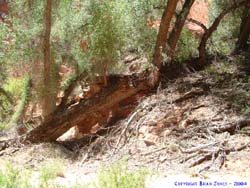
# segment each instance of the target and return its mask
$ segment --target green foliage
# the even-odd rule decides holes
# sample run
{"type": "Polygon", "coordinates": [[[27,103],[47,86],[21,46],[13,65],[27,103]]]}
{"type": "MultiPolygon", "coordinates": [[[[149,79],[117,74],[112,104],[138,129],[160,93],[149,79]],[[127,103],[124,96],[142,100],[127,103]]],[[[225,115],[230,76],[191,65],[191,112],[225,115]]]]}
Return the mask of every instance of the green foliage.
{"type": "Polygon", "coordinates": [[[122,47],[124,39],[122,35],[122,30],[120,30],[120,23],[121,17],[120,12],[117,11],[117,2],[114,0],[105,0],[103,1],[93,0],[88,2],[87,7],[88,13],[91,15],[89,19],[88,24],[86,31],[86,36],[82,40],[86,42],[88,46],[87,53],[86,53],[88,61],[92,63],[94,68],[97,72],[102,74],[106,74],[105,69],[110,70],[117,61],[119,56],[119,51],[122,47]]]}
{"type": "Polygon", "coordinates": [[[121,0],[117,2],[119,10],[122,14],[122,26],[125,39],[125,48],[132,48],[137,49],[140,54],[146,57],[151,60],[154,48],[154,46],[157,34],[157,28],[151,28],[147,25],[147,21],[149,18],[153,20],[160,17],[162,12],[161,10],[154,11],[153,7],[159,5],[166,5],[165,1],[160,0],[154,1],[156,0],[147,0],[149,1],[139,0],[130,1],[125,0],[121,0]]]}
{"type": "Polygon", "coordinates": [[[80,40],[84,35],[84,30],[88,21],[89,15],[88,17],[87,13],[84,8],[84,1],[72,1],[72,2],[65,0],[61,0],[63,1],[58,1],[56,7],[54,7],[54,11],[53,20],[54,20],[52,28],[51,38],[52,50],[55,55],[54,58],[55,62],[67,64],[72,65],[77,68],[81,72],[89,68],[90,64],[87,62],[85,57],[86,55],[83,51],[80,46],[80,40]]]}
{"type": "Polygon", "coordinates": [[[49,182],[51,180],[56,178],[58,172],[62,171],[62,164],[58,163],[60,162],[53,162],[49,163],[44,166],[40,169],[40,176],[39,180],[40,178],[39,187],[41,188],[54,187],[58,187],[58,186],[54,184],[54,185],[49,182]]]}
{"type": "MultiPolygon", "coordinates": [[[[64,187],[63,185],[59,185],[52,181],[57,177],[58,173],[63,171],[61,162],[53,161],[43,165],[45,166],[39,168],[39,171],[35,172],[31,169],[27,169],[15,167],[9,163],[2,167],[0,171],[0,188],[30,188],[34,187],[45,188],[55,188],[64,187]],[[38,172],[39,176],[36,175],[38,172]]],[[[117,162],[111,166],[107,168],[107,167],[101,169],[98,175],[96,183],[89,183],[85,184],[82,182],[74,184],[69,186],[79,188],[82,187],[111,188],[144,188],[145,184],[146,176],[150,174],[147,170],[143,169],[136,170],[132,171],[128,170],[127,164],[123,162],[117,162]]]]}
{"type": "MultiPolygon", "coordinates": [[[[3,125],[6,125],[6,122],[8,122],[11,114],[13,112],[13,108],[15,104],[16,105],[15,101],[19,101],[21,99],[20,96],[22,96],[22,91],[24,87],[25,82],[24,79],[20,78],[14,78],[8,77],[3,84],[3,88],[6,93],[7,93],[9,98],[11,98],[14,103],[12,104],[5,96],[0,93],[0,109],[1,107],[0,116],[0,121],[4,122],[3,123],[3,125]]],[[[6,126],[2,126],[5,127],[7,127],[6,126]]]]}
{"type": "MultiPolygon", "coordinates": [[[[72,1],[62,0],[60,1],[54,1],[53,8],[51,39],[52,61],[55,65],[66,64],[75,68],[73,77],[86,70],[93,70],[93,67],[100,73],[106,65],[109,71],[112,69],[120,57],[122,52],[127,49],[132,48],[136,49],[148,58],[152,56],[157,29],[149,28],[146,23],[148,16],[153,17],[157,15],[152,11],[155,4],[164,4],[166,0],[148,1],[141,0],[131,1],[122,0],[86,1],[82,0],[72,1]],[[82,49],[80,45],[81,41],[87,43],[87,50],[82,49]]],[[[0,24],[0,40],[9,43],[6,45],[1,42],[0,47],[1,64],[9,65],[8,69],[17,64],[31,65],[41,63],[43,59],[43,43],[44,21],[44,2],[36,0],[26,0],[22,1],[10,1],[10,14],[8,19],[12,22],[11,27],[7,24],[0,24]]],[[[56,80],[57,73],[52,74],[52,80],[56,80]]],[[[39,69],[37,74],[43,75],[42,69],[39,69]]],[[[42,81],[34,80],[35,85],[42,81]]],[[[25,73],[30,73],[32,70],[27,69],[25,73]]],[[[88,71],[91,75],[93,72],[88,71]]],[[[42,90],[37,93],[44,91],[42,90]]]]}
{"type": "Polygon", "coordinates": [[[185,26],[183,29],[177,46],[175,59],[180,62],[181,62],[191,57],[195,57],[198,56],[198,51],[197,49],[199,44],[199,40],[195,37],[194,36],[185,26]]]}
{"type": "Polygon", "coordinates": [[[31,85],[31,78],[28,76],[26,76],[25,78],[24,76],[22,90],[20,101],[16,108],[15,112],[11,118],[10,123],[11,125],[17,123],[19,121],[20,117],[22,114],[24,110],[25,106],[27,103],[29,99],[29,93],[31,85]]]}
{"type": "Polygon", "coordinates": [[[96,187],[99,188],[143,188],[145,187],[145,183],[146,177],[149,173],[145,170],[144,169],[140,169],[136,171],[132,171],[128,170],[127,164],[123,162],[118,162],[109,167],[103,167],[99,173],[96,187]]]}
{"type": "Polygon", "coordinates": [[[28,0],[24,1],[10,1],[10,8],[11,12],[10,14],[12,25],[11,31],[13,44],[10,53],[6,54],[9,62],[14,62],[16,61],[20,63],[23,62],[28,62],[32,60],[34,56],[41,55],[41,36],[43,28],[43,2],[36,0],[32,2],[28,0]]]}
{"type": "Polygon", "coordinates": [[[87,61],[92,63],[92,64],[99,74],[101,69],[103,71],[103,67],[108,66],[108,70],[111,70],[116,67],[116,63],[123,52],[129,49],[136,49],[141,55],[146,57],[150,60],[152,57],[156,37],[157,33],[157,29],[151,28],[147,25],[147,19],[149,18],[156,19],[156,14],[153,10],[153,6],[160,2],[138,0],[134,1],[120,0],[109,0],[101,1],[94,0],[96,1],[90,1],[85,5],[87,10],[85,11],[89,13],[88,23],[84,37],[82,39],[88,43],[87,57],[87,61]]]}
{"type": "MultiPolygon", "coordinates": [[[[213,34],[210,40],[209,41],[209,45],[207,45],[209,53],[214,54],[221,54],[226,55],[230,54],[233,50],[237,39],[240,25],[240,22],[241,8],[233,13],[227,15],[222,21],[215,32],[213,34]]],[[[217,16],[224,10],[229,7],[232,3],[232,1],[227,1],[229,0],[223,1],[215,0],[210,3],[209,10],[209,16],[210,24],[212,24],[217,16]]]]}
{"type": "Polygon", "coordinates": [[[5,169],[0,171],[0,187],[3,188],[30,188],[32,187],[29,180],[30,174],[29,172],[25,170],[21,171],[20,169],[16,168],[9,164],[7,164],[5,168],[5,169]]]}
{"type": "Polygon", "coordinates": [[[0,131],[8,128],[8,124],[4,122],[0,122],[0,131]]]}
{"type": "Polygon", "coordinates": [[[62,165],[56,162],[55,163],[53,162],[54,163],[49,163],[42,167],[39,172],[39,177],[35,177],[31,169],[27,169],[14,167],[14,166],[9,163],[7,163],[5,167],[1,170],[0,171],[0,187],[3,188],[30,188],[34,187],[45,188],[58,188],[63,186],[61,186],[51,182],[50,181],[56,178],[56,174],[62,169],[61,167],[62,165]]]}
{"type": "MultiPolygon", "coordinates": [[[[3,85],[3,89],[5,90],[8,95],[8,97],[12,99],[13,105],[6,97],[6,96],[0,94],[0,107],[2,108],[0,112],[0,119],[4,125],[8,124],[5,122],[11,122],[11,124],[16,122],[22,113],[22,109],[23,110],[25,105],[29,99],[30,80],[30,76],[26,76],[22,78],[20,78],[8,77],[8,78],[3,85]],[[16,111],[15,112],[12,116],[10,121],[10,117],[13,111],[16,111]],[[14,106],[16,106],[15,110],[14,110],[14,106]]],[[[1,127],[5,127],[7,126],[3,126],[1,127]]]]}
{"type": "Polygon", "coordinates": [[[0,93],[0,123],[1,121],[0,125],[0,129],[5,128],[6,126],[6,121],[8,121],[9,117],[12,112],[12,105],[5,95],[1,95],[0,93]]]}
{"type": "Polygon", "coordinates": [[[16,100],[20,99],[20,97],[22,94],[23,89],[25,84],[25,79],[23,78],[19,78],[9,77],[6,81],[4,85],[4,89],[8,92],[12,94],[10,95],[13,95],[16,100]]]}
{"type": "Polygon", "coordinates": [[[0,42],[1,40],[0,45],[0,65],[2,69],[5,63],[6,63],[5,58],[6,58],[6,54],[10,51],[11,46],[13,42],[12,39],[12,33],[10,32],[11,30],[6,23],[1,23],[0,26],[0,42]]]}

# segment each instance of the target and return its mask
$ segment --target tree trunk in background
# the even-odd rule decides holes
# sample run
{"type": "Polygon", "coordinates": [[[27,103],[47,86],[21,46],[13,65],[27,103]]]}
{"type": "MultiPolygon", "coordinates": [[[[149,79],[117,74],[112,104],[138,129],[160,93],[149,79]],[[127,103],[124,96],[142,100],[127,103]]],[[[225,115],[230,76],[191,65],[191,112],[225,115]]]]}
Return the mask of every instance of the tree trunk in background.
{"type": "Polygon", "coordinates": [[[214,31],[216,31],[216,30],[224,16],[233,11],[243,6],[250,5],[250,1],[248,0],[244,0],[238,3],[235,3],[225,10],[220,13],[218,17],[217,17],[213,23],[206,31],[203,35],[199,46],[198,48],[199,52],[199,59],[200,63],[204,63],[206,60],[206,44],[208,40],[211,36],[214,31]]]}
{"type": "Polygon", "coordinates": [[[235,50],[234,50],[233,54],[238,54],[241,50],[245,50],[247,47],[247,42],[249,38],[250,34],[250,12],[249,7],[250,9],[249,5],[248,7],[246,7],[242,17],[241,28],[240,26],[240,31],[237,43],[236,44],[235,50]]]}
{"type": "Polygon", "coordinates": [[[170,58],[173,58],[175,51],[176,46],[179,39],[184,25],[188,15],[192,6],[195,1],[196,0],[185,0],[185,2],[182,9],[180,13],[177,17],[177,19],[175,25],[175,26],[169,36],[168,42],[169,46],[168,55],[170,58]]]}
{"type": "Polygon", "coordinates": [[[44,21],[45,23],[44,28],[45,26],[44,37],[43,49],[44,57],[44,88],[43,111],[43,116],[45,117],[52,113],[55,108],[55,102],[52,96],[51,95],[52,84],[51,83],[51,60],[50,41],[51,32],[52,12],[52,0],[46,0],[45,8],[44,13],[44,21]]]}
{"type": "Polygon", "coordinates": [[[159,30],[156,42],[154,54],[153,59],[153,64],[157,66],[160,69],[162,62],[162,52],[165,52],[167,43],[167,36],[170,26],[172,18],[175,13],[176,8],[177,6],[178,0],[169,0],[165,9],[163,13],[159,30]]]}

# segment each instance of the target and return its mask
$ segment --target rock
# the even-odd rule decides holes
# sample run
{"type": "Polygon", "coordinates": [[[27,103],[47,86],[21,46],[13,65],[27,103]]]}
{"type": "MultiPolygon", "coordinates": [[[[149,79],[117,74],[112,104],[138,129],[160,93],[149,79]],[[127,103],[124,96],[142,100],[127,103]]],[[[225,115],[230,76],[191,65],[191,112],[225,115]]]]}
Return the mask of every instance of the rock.
{"type": "Polygon", "coordinates": [[[146,133],[144,140],[143,138],[144,143],[148,146],[153,145],[155,145],[158,139],[158,136],[153,134],[149,134],[151,133],[147,134],[146,133]]]}
{"type": "Polygon", "coordinates": [[[75,126],[71,128],[65,133],[56,140],[59,141],[67,141],[69,140],[81,138],[83,136],[79,131],[79,130],[78,126],[75,126]]]}
{"type": "Polygon", "coordinates": [[[159,121],[158,121],[156,125],[157,128],[159,129],[163,129],[165,126],[166,120],[164,119],[159,121]]]}
{"type": "Polygon", "coordinates": [[[162,136],[165,137],[170,135],[172,131],[167,129],[168,130],[166,130],[162,132],[162,136]]]}
{"type": "Polygon", "coordinates": [[[126,64],[131,62],[137,59],[138,57],[138,55],[134,54],[130,54],[124,58],[124,63],[126,64]]]}
{"type": "Polygon", "coordinates": [[[139,130],[139,135],[142,135],[143,136],[148,133],[148,127],[146,126],[142,126],[139,130]]]}

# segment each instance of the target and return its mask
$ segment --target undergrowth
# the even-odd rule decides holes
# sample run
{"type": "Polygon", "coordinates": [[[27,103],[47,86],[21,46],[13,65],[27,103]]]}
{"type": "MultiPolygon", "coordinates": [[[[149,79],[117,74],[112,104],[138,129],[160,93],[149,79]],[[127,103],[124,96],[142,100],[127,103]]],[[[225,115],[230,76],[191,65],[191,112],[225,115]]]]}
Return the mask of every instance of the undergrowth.
{"type": "Polygon", "coordinates": [[[54,184],[50,181],[56,178],[58,172],[60,171],[61,167],[59,164],[55,163],[49,163],[42,167],[39,171],[39,177],[35,176],[36,172],[31,169],[18,168],[9,163],[8,162],[4,168],[0,170],[0,187],[3,188],[37,188],[56,188],[63,187],[60,185],[54,184]]]}
{"type": "Polygon", "coordinates": [[[146,177],[150,173],[148,171],[144,169],[139,169],[134,171],[129,170],[127,165],[126,162],[118,162],[108,167],[102,167],[98,175],[96,184],[95,185],[96,188],[143,188],[145,187],[145,183],[146,177]]]}
{"type": "MultiPolygon", "coordinates": [[[[28,169],[16,167],[8,162],[0,171],[0,187],[4,188],[56,188],[67,187],[67,185],[59,185],[54,182],[53,181],[62,170],[62,165],[56,162],[46,163],[43,167],[39,168],[39,171],[35,171],[32,169],[28,169]]],[[[127,163],[122,161],[118,161],[114,165],[102,167],[97,175],[97,181],[88,183],[89,184],[78,183],[74,185],[70,185],[70,187],[79,188],[95,187],[96,188],[145,188],[145,183],[146,177],[150,174],[148,170],[142,168],[137,170],[129,170],[127,163]]]]}

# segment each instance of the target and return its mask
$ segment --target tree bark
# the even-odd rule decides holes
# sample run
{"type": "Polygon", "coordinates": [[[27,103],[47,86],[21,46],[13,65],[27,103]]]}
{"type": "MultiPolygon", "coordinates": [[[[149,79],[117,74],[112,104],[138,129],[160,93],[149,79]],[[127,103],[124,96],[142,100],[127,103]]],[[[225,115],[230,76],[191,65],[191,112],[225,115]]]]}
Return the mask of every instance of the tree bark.
{"type": "Polygon", "coordinates": [[[169,46],[168,55],[170,58],[173,58],[175,51],[176,46],[181,34],[183,28],[188,15],[192,6],[195,1],[196,0],[185,0],[185,2],[182,9],[180,13],[177,17],[177,18],[174,29],[172,31],[169,36],[168,42],[169,46]]]}
{"type": "Polygon", "coordinates": [[[232,12],[239,8],[243,6],[249,5],[250,3],[250,1],[248,0],[244,0],[237,3],[235,3],[225,10],[220,13],[218,17],[217,17],[213,23],[206,31],[203,35],[201,39],[201,41],[198,48],[199,52],[199,61],[200,63],[204,63],[206,60],[206,44],[209,38],[210,38],[214,31],[216,31],[216,30],[224,16],[231,12],[232,12]]]}
{"type": "Polygon", "coordinates": [[[247,8],[246,6],[245,12],[243,14],[240,28],[240,32],[238,38],[238,42],[237,40],[236,46],[234,50],[233,54],[238,54],[241,50],[245,50],[247,47],[247,42],[249,38],[250,34],[250,14],[249,7],[250,9],[249,5],[247,8]]]}
{"type": "Polygon", "coordinates": [[[151,80],[147,77],[150,73],[146,71],[142,74],[137,76],[115,76],[109,77],[109,81],[108,86],[102,89],[99,93],[88,99],[82,101],[77,105],[71,107],[66,110],[62,111],[58,110],[48,116],[42,124],[38,127],[34,129],[26,135],[25,140],[32,142],[45,142],[54,141],[73,126],[77,126],[81,128],[86,134],[90,133],[91,128],[98,123],[102,125],[102,124],[106,122],[109,117],[109,113],[116,113],[116,107],[127,99],[136,95],[140,92],[149,92],[152,87],[151,80]]]}
{"type": "Polygon", "coordinates": [[[162,64],[162,52],[166,52],[165,51],[167,47],[167,36],[170,26],[172,18],[175,13],[176,8],[177,6],[178,0],[169,0],[165,9],[164,10],[162,17],[160,26],[156,42],[154,54],[153,59],[153,64],[156,66],[160,69],[162,64]]]}
{"type": "Polygon", "coordinates": [[[51,89],[52,89],[51,85],[51,55],[50,42],[52,19],[52,0],[46,0],[46,3],[44,13],[44,18],[45,26],[44,24],[45,29],[44,34],[43,48],[44,62],[44,91],[43,110],[43,116],[45,117],[52,113],[55,107],[55,102],[52,96],[51,89]]]}
{"type": "Polygon", "coordinates": [[[204,24],[192,18],[188,18],[187,21],[190,22],[191,22],[201,27],[204,31],[205,33],[207,29],[207,28],[204,24]]]}
{"type": "Polygon", "coordinates": [[[9,9],[8,2],[6,1],[0,1],[0,16],[3,20],[3,16],[9,13],[9,9]]]}

